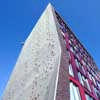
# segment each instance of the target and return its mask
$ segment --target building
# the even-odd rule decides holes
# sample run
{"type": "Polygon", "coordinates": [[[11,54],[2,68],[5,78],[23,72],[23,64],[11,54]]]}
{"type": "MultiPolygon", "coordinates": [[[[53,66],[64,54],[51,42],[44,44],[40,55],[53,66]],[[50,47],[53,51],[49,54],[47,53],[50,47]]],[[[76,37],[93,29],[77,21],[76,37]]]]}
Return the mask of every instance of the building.
{"type": "Polygon", "coordinates": [[[100,100],[100,73],[92,57],[91,56],[80,42],[75,35],[59,15],[50,4],[49,4],[29,36],[25,42],[21,52],[8,83],[3,96],[3,100],[100,100]]]}

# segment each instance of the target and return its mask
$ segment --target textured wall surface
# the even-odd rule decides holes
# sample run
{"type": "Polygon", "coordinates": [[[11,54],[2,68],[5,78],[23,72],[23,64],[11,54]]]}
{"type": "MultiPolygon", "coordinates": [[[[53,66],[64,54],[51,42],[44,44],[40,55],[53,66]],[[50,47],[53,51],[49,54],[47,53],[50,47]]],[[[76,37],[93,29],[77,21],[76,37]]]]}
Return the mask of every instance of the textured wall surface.
{"type": "Polygon", "coordinates": [[[49,5],[39,20],[35,27],[32,31],[25,43],[23,47],[17,62],[15,67],[13,71],[4,93],[3,100],[54,100],[54,96],[56,92],[55,90],[56,88],[57,83],[56,81],[58,69],[60,64],[61,54],[61,50],[60,43],[58,37],[56,26],[53,15],[51,5],[49,5]]]}
{"type": "Polygon", "coordinates": [[[57,31],[58,29],[58,34],[60,39],[61,49],[61,60],[59,70],[57,87],[56,92],[56,96],[55,100],[70,100],[70,92],[69,89],[70,91],[69,82],[69,68],[68,70],[69,66],[68,68],[69,64],[69,55],[66,49],[66,45],[63,38],[61,34],[61,30],[60,32],[59,27],[56,28],[58,28],[57,31]]]}
{"type": "Polygon", "coordinates": [[[64,44],[63,37],[59,31],[59,26],[57,25],[57,21],[55,15],[54,10],[50,4],[48,6],[40,18],[36,25],[27,39],[23,47],[19,57],[13,71],[4,93],[3,98],[3,100],[70,100],[69,97],[69,89],[68,70],[68,55],[66,52],[66,45],[64,44]]]}

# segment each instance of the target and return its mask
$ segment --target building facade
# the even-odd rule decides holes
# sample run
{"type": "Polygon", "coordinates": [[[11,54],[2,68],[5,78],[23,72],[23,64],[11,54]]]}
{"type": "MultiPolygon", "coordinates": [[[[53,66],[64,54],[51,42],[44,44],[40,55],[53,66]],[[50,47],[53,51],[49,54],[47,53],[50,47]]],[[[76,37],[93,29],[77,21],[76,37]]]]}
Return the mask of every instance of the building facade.
{"type": "Polygon", "coordinates": [[[56,15],[60,28],[62,36],[63,35],[66,47],[66,51],[69,52],[70,59],[69,62],[69,72],[70,88],[70,100],[100,100],[100,77],[99,73],[100,73],[92,57],[91,56],[80,42],[75,35],[68,27],[63,20],[56,11],[56,15]]]}
{"type": "Polygon", "coordinates": [[[3,96],[3,100],[100,100],[100,73],[92,57],[91,56],[80,42],[75,35],[64,21],[50,4],[49,4],[29,36],[25,42],[21,52],[8,83],[3,96]]]}

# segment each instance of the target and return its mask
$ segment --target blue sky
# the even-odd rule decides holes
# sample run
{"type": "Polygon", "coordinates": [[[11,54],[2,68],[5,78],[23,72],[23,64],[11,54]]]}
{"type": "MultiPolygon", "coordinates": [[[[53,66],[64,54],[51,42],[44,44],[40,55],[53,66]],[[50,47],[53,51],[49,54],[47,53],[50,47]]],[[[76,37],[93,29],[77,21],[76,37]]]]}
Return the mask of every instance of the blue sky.
{"type": "Polygon", "coordinates": [[[22,47],[21,42],[25,41],[25,40],[31,31],[37,21],[42,13],[49,2],[53,3],[52,4],[55,8],[63,17],[68,24],[75,33],[76,35],[84,45],[93,57],[95,61],[99,67],[100,68],[100,44],[100,0],[8,0],[4,0],[0,1],[0,99],[6,85],[13,68],[19,55],[20,51],[22,47]]]}

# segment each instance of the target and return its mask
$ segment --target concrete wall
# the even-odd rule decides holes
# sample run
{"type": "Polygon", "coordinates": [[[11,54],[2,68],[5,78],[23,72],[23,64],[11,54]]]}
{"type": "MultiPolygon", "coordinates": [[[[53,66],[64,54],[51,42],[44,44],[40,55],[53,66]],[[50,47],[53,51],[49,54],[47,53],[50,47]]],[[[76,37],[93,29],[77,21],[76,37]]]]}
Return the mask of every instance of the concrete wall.
{"type": "Polygon", "coordinates": [[[50,3],[40,18],[38,22],[25,42],[19,57],[13,71],[9,81],[6,88],[3,96],[3,100],[70,100],[69,97],[69,90],[68,71],[68,61],[67,57],[66,48],[62,37],[59,31],[59,27],[57,26],[57,22],[52,6],[51,7],[50,3]],[[62,95],[62,92],[64,96],[60,96],[62,95]],[[65,97],[68,96],[68,98],[65,97]]]}
{"type": "Polygon", "coordinates": [[[15,67],[13,71],[4,93],[3,100],[54,100],[55,91],[57,74],[58,68],[60,64],[61,54],[61,50],[60,43],[58,37],[56,26],[54,19],[53,13],[52,12],[52,8],[50,4],[49,5],[39,20],[35,27],[32,31],[25,43],[19,57],[15,67]]]}

